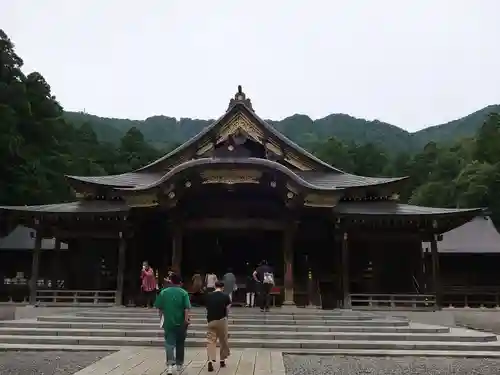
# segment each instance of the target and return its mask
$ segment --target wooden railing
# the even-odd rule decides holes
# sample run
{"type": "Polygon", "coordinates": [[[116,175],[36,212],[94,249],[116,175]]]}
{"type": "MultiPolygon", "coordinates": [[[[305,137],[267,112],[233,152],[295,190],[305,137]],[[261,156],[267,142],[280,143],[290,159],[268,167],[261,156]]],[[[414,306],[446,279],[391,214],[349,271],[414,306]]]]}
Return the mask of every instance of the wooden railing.
{"type": "Polygon", "coordinates": [[[47,290],[37,290],[36,297],[37,304],[46,305],[60,305],[64,304],[71,305],[115,305],[116,291],[112,290],[53,290],[49,289],[47,290]]]}
{"type": "Polygon", "coordinates": [[[433,310],[437,309],[435,295],[429,294],[350,294],[349,296],[351,309],[379,310],[390,309],[417,310],[433,310]]]}
{"type": "Polygon", "coordinates": [[[482,286],[478,287],[456,286],[446,286],[443,291],[443,307],[454,307],[459,308],[464,307],[469,308],[496,308],[500,307],[500,286],[482,286]]]}

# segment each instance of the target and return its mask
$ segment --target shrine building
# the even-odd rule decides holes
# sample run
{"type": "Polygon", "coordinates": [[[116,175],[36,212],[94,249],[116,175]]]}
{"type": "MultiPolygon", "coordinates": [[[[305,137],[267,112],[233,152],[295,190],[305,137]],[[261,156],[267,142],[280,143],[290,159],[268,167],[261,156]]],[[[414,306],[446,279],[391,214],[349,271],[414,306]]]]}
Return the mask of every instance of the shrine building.
{"type": "MultiPolygon", "coordinates": [[[[194,272],[213,272],[221,276],[231,267],[243,289],[246,277],[263,258],[275,269],[277,304],[320,305],[325,308],[348,307],[363,300],[368,304],[401,303],[408,297],[413,305],[421,304],[441,306],[443,294],[437,246],[441,235],[470,221],[482,213],[482,209],[449,209],[414,206],[398,202],[398,193],[407,181],[407,177],[368,177],[349,174],[319,159],[290,140],[257,115],[250,100],[240,86],[222,116],[195,136],[168,154],[137,170],[118,175],[100,176],[65,176],[75,193],[75,202],[34,206],[0,206],[0,222],[22,225],[37,231],[29,269],[24,271],[29,281],[29,302],[41,301],[41,293],[58,285],[70,291],[111,291],[113,304],[130,304],[138,293],[141,264],[146,259],[157,270],[160,283],[169,268],[179,272],[188,284],[194,272]],[[66,251],[41,251],[44,238],[54,238],[56,244],[68,244],[66,251]],[[422,243],[428,243],[429,255],[423,250],[422,243]],[[45,280],[52,280],[50,288],[45,280]]],[[[94,301],[102,296],[94,294],[94,301]]],[[[54,302],[60,301],[52,294],[54,302]]]]}

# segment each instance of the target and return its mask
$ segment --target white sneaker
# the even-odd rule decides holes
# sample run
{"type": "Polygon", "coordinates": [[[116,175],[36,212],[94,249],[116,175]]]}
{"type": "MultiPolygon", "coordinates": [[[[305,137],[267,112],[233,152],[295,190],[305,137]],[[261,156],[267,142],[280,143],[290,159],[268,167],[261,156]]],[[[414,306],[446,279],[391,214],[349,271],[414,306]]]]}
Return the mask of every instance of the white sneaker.
{"type": "Polygon", "coordinates": [[[171,365],[167,365],[167,367],[166,374],[169,375],[173,375],[173,366],[171,365]]]}
{"type": "Polygon", "coordinates": [[[176,365],[176,369],[178,373],[181,373],[184,367],[183,365],[176,365]]]}

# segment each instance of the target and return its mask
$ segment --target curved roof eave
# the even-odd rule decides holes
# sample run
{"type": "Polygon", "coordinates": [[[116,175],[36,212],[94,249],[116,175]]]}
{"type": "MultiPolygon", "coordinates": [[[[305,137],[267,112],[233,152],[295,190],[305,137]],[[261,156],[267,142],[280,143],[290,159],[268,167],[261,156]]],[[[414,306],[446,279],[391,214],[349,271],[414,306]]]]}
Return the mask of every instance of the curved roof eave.
{"type": "Polygon", "coordinates": [[[295,182],[308,189],[322,191],[342,191],[345,189],[333,186],[329,187],[319,186],[312,184],[298,175],[288,168],[282,165],[277,162],[266,159],[250,158],[246,159],[220,158],[202,158],[188,161],[173,168],[167,172],[159,179],[151,184],[129,188],[116,188],[116,190],[133,192],[134,191],[143,191],[152,189],[157,187],[164,183],[177,174],[189,169],[198,167],[214,165],[215,166],[233,166],[237,164],[240,166],[245,165],[262,167],[285,174],[295,182]]]}
{"type": "Polygon", "coordinates": [[[100,176],[82,176],[64,175],[68,180],[76,182],[80,184],[94,186],[102,186],[110,188],[120,188],[133,187],[144,181],[145,179],[149,179],[152,182],[164,175],[160,173],[142,173],[139,177],[139,174],[135,172],[129,172],[123,174],[100,176]]]}
{"type": "Polygon", "coordinates": [[[333,210],[337,215],[356,216],[369,216],[373,217],[378,216],[385,216],[396,215],[399,217],[426,216],[451,216],[461,214],[479,215],[485,212],[486,208],[443,208],[420,206],[406,204],[393,201],[384,201],[380,202],[371,202],[368,204],[365,202],[340,202],[333,210]]]}
{"type": "MultiPolygon", "coordinates": [[[[372,187],[389,185],[395,183],[397,183],[405,181],[410,178],[408,177],[410,176],[405,176],[401,177],[385,178],[380,178],[379,181],[372,181],[374,182],[364,184],[356,185],[349,186],[349,189],[357,189],[368,188],[372,187]]],[[[363,177],[365,176],[361,176],[355,175],[357,177],[363,177]]]]}

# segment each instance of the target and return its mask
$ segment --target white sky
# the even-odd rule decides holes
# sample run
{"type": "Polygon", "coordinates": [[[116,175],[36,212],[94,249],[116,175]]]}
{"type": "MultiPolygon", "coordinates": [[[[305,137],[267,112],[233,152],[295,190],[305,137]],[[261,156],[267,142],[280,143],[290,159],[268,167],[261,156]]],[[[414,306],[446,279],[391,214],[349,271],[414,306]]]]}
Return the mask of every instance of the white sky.
{"type": "Polygon", "coordinates": [[[37,70],[45,76],[62,105],[68,110],[83,110],[101,116],[141,119],[159,114],[177,117],[216,118],[224,111],[238,84],[242,84],[260,117],[275,119],[301,113],[317,118],[333,113],[345,113],[358,117],[385,121],[412,130],[452,120],[488,105],[500,103],[500,0],[342,0],[253,0],[249,1],[209,0],[12,0],[1,2],[0,25],[16,44],[16,51],[25,60],[25,72],[37,70]]]}

